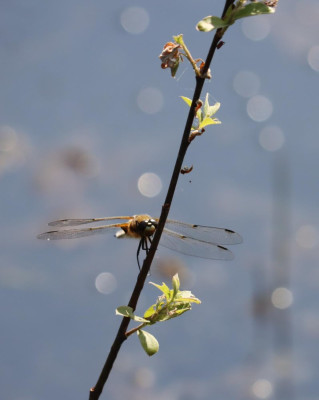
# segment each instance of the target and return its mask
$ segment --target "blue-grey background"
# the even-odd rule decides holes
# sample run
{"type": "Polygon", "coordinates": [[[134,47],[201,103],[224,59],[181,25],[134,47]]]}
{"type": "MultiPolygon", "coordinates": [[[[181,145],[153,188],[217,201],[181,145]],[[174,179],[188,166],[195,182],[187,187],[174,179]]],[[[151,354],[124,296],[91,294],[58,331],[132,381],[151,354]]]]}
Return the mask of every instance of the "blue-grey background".
{"type": "MultiPolygon", "coordinates": [[[[11,0],[0,4],[0,219],[1,350],[0,365],[1,400],[85,399],[97,379],[120,322],[114,311],[117,306],[127,303],[138,272],[135,257],[137,242],[121,241],[107,235],[64,243],[47,243],[36,239],[36,234],[47,230],[47,221],[68,217],[92,217],[148,213],[157,217],[164,200],[188,110],[178,96],[192,97],[194,78],[189,64],[185,60],[173,81],[168,70],[161,70],[159,56],[163,45],[181,32],[194,57],[205,58],[213,35],[195,31],[195,24],[205,15],[220,15],[224,3],[220,1],[124,1],[118,2],[74,0],[59,1],[11,0]],[[141,33],[129,33],[121,22],[126,8],[140,6],[149,17],[149,23],[141,33]],[[148,171],[161,178],[163,188],[156,197],[143,196],[137,186],[138,178],[148,171]],[[144,112],[136,101],[145,88],[155,88],[161,105],[153,112],[144,112]],[[96,290],[96,277],[103,272],[111,273],[116,284],[108,295],[96,290]]],[[[156,264],[164,257],[178,257],[183,263],[182,289],[190,289],[203,303],[180,318],[149,328],[160,342],[160,352],[149,359],[142,350],[136,337],[131,337],[122,347],[102,396],[109,399],[234,399],[318,399],[319,335],[318,203],[319,97],[318,72],[308,64],[308,52],[319,43],[318,4],[315,0],[299,1],[280,2],[275,15],[259,17],[271,30],[263,40],[251,40],[240,21],[230,28],[224,39],[226,43],[216,54],[212,66],[213,79],[206,83],[204,93],[209,92],[211,102],[222,102],[217,116],[223,124],[207,128],[206,133],[192,142],[184,164],[194,166],[193,173],[180,177],[170,216],[188,222],[231,228],[242,234],[244,243],[232,248],[236,258],[230,263],[181,256],[159,248],[156,264]],[[239,71],[252,71],[261,82],[256,94],[270,99],[274,111],[268,118],[259,122],[251,118],[246,110],[248,98],[234,91],[234,80],[239,71]],[[274,125],[283,133],[284,143],[275,151],[267,151],[259,142],[261,129],[274,125]],[[269,298],[276,287],[286,287],[294,300],[285,310],[275,309],[269,298]]],[[[137,308],[141,315],[159,293],[147,283],[137,308]]],[[[169,278],[161,276],[155,264],[150,281],[169,283],[169,278]]]]}

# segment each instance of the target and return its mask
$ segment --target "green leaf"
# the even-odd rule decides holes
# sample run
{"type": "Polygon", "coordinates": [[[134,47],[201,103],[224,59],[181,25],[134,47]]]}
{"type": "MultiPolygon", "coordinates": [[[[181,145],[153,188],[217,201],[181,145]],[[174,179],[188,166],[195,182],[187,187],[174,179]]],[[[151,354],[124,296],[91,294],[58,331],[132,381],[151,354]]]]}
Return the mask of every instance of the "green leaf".
{"type": "Polygon", "coordinates": [[[208,114],[209,108],[209,93],[207,93],[205,97],[205,100],[203,109],[205,117],[209,115],[206,114],[208,114]]]}
{"type": "Polygon", "coordinates": [[[200,124],[198,129],[202,129],[203,128],[206,126],[213,124],[219,124],[222,122],[220,121],[216,118],[212,119],[214,118],[207,117],[209,118],[204,118],[204,119],[200,124]]]}
{"type": "Polygon", "coordinates": [[[270,7],[261,2],[257,2],[255,3],[251,3],[246,5],[246,6],[238,8],[238,10],[234,9],[233,19],[235,20],[251,16],[259,15],[264,14],[271,14],[275,12],[275,8],[274,7],[270,7]]]}
{"type": "Polygon", "coordinates": [[[154,304],[148,308],[145,312],[144,314],[144,318],[151,318],[156,312],[156,305],[154,304]]]}
{"type": "Polygon", "coordinates": [[[186,290],[182,290],[184,291],[179,291],[177,298],[180,299],[184,299],[194,297],[192,293],[190,292],[192,291],[186,290]]]}
{"type": "Polygon", "coordinates": [[[201,301],[192,294],[191,291],[186,290],[184,291],[179,291],[177,298],[180,300],[181,299],[185,302],[190,302],[198,304],[201,304],[201,301]]]}
{"type": "Polygon", "coordinates": [[[190,310],[191,308],[190,304],[188,307],[184,307],[175,311],[175,313],[174,317],[177,317],[190,310]]]}
{"type": "Polygon", "coordinates": [[[210,117],[214,115],[219,109],[221,104],[218,102],[217,101],[214,105],[210,106],[208,104],[207,112],[205,113],[205,117],[210,117]]]}
{"type": "Polygon", "coordinates": [[[146,324],[150,324],[150,321],[141,317],[134,315],[132,319],[137,322],[146,323],[146,324]]]}
{"type": "Polygon", "coordinates": [[[184,43],[183,38],[183,34],[179,34],[181,35],[173,36],[173,38],[175,42],[183,47],[184,43]]]}
{"type": "Polygon", "coordinates": [[[209,93],[207,93],[205,99],[204,105],[203,107],[204,117],[210,117],[214,115],[219,109],[220,107],[220,103],[218,102],[211,106],[209,104],[209,93]]]}
{"type": "Polygon", "coordinates": [[[173,294],[173,298],[175,297],[179,290],[180,284],[180,282],[179,277],[177,272],[173,277],[172,280],[173,294]]]}
{"type": "Polygon", "coordinates": [[[161,291],[162,291],[166,298],[166,299],[170,299],[171,297],[171,291],[167,285],[163,282],[162,285],[159,285],[152,282],[149,283],[153,285],[156,287],[161,291]]]}
{"type": "Polygon", "coordinates": [[[186,97],[182,96],[180,96],[190,108],[191,105],[192,103],[192,100],[186,97]]]}
{"type": "Polygon", "coordinates": [[[214,29],[223,28],[229,26],[229,23],[228,23],[221,19],[215,16],[208,16],[203,19],[204,20],[199,21],[197,25],[196,24],[196,29],[199,31],[208,32],[214,29]]]}
{"type": "Polygon", "coordinates": [[[154,336],[149,333],[141,329],[137,331],[137,333],[138,337],[143,348],[146,353],[150,356],[158,352],[159,348],[159,344],[157,340],[154,336]]]}
{"type": "Polygon", "coordinates": [[[135,321],[149,324],[150,322],[147,320],[141,317],[135,315],[132,308],[128,306],[118,306],[116,310],[116,315],[119,315],[130,318],[135,321]]]}
{"type": "Polygon", "coordinates": [[[116,315],[121,315],[125,317],[133,318],[134,314],[133,313],[133,309],[131,307],[127,306],[120,306],[116,308],[116,315]]]}
{"type": "Polygon", "coordinates": [[[184,300],[185,302],[190,303],[201,304],[201,302],[198,298],[194,297],[188,297],[190,298],[185,297],[184,300]]]}
{"type": "Polygon", "coordinates": [[[227,21],[230,19],[233,9],[233,4],[230,4],[230,5],[227,10],[224,17],[224,20],[227,21]]]}

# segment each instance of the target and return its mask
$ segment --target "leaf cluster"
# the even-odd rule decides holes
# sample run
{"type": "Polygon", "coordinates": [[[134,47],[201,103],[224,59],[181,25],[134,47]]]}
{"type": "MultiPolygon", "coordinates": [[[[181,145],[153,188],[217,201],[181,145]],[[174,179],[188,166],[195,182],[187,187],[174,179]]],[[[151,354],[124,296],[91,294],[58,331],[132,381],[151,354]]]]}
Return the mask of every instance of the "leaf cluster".
{"type": "Polygon", "coordinates": [[[119,315],[130,318],[135,321],[141,323],[139,326],[126,333],[127,337],[133,333],[136,332],[139,338],[141,344],[146,353],[150,356],[156,353],[159,349],[159,344],[157,340],[154,336],[142,329],[145,325],[152,325],[158,322],[166,321],[181,315],[185,312],[190,310],[192,303],[200,304],[202,302],[197,298],[189,290],[179,291],[180,285],[178,274],[175,274],[172,279],[172,290],[164,283],[161,285],[150,282],[153,285],[159,289],[162,293],[157,299],[156,303],[152,305],[147,309],[142,317],[135,315],[132,308],[127,306],[121,306],[116,309],[116,314],[119,315]]]}
{"type": "MultiPolygon", "coordinates": [[[[221,103],[217,102],[213,105],[209,105],[209,95],[207,92],[205,99],[204,106],[202,107],[203,102],[201,102],[201,104],[198,108],[197,106],[195,123],[196,124],[192,125],[192,129],[201,129],[205,127],[206,126],[213,124],[219,124],[222,122],[216,118],[212,118],[220,108],[220,104],[221,103]]],[[[186,97],[182,96],[181,97],[189,107],[191,106],[192,102],[192,100],[186,97]]]]}
{"type": "Polygon", "coordinates": [[[199,21],[196,27],[197,30],[207,32],[217,29],[221,28],[225,31],[230,25],[234,24],[236,20],[247,17],[259,15],[264,14],[270,14],[275,12],[275,6],[271,6],[267,5],[267,2],[260,1],[247,4],[246,5],[247,1],[239,0],[235,5],[231,5],[226,12],[225,16],[222,19],[218,17],[214,16],[208,16],[199,21]]]}

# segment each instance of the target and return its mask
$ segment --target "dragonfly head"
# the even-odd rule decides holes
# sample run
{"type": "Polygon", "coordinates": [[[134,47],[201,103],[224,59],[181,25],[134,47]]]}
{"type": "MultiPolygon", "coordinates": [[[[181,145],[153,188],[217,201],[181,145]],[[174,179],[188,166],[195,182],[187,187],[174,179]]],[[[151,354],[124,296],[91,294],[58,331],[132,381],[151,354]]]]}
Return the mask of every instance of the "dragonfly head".
{"type": "Polygon", "coordinates": [[[145,220],[138,222],[137,227],[137,231],[141,237],[149,237],[153,235],[157,227],[157,222],[153,219],[147,219],[149,220],[145,220]]]}

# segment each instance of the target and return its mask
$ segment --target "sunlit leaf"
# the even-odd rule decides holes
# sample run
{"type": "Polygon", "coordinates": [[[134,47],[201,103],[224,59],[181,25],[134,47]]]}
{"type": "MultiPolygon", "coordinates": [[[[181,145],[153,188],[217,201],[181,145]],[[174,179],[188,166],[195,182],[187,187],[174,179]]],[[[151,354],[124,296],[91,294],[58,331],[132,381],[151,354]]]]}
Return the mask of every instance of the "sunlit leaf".
{"type": "Polygon", "coordinates": [[[234,9],[233,19],[235,20],[251,16],[259,15],[264,14],[271,14],[275,12],[275,8],[274,7],[270,7],[261,2],[256,2],[245,5],[244,7],[238,9],[238,10],[234,9]]]}
{"type": "Polygon", "coordinates": [[[183,290],[185,291],[179,291],[177,296],[176,297],[179,301],[187,303],[188,302],[197,303],[195,304],[200,304],[201,302],[200,300],[193,295],[191,291],[187,290],[183,290]]]}
{"type": "Polygon", "coordinates": [[[207,115],[209,110],[209,93],[207,93],[205,97],[204,108],[203,106],[204,115],[206,116],[210,116],[208,115],[207,115]]]}
{"type": "Polygon", "coordinates": [[[204,128],[206,126],[213,124],[219,124],[222,122],[215,118],[214,119],[209,117],[210,118],[206,118],[200,123],[199,128],[200,129],[204,128]]]}
{"type": "Polygon", "coordinates": [[[223,28],[229,26],[229,23],[228,23],[221,19],[215,16],[208,16],[204,18],[202,19],[204,20],[199,21],[197,25],[196,24],[196,29],[200,31],[207,32],[208,32],[214,29],[223,28]]]}
{"type": "Polygon", "coordinates": [[[163,282],[162,285],[159,285],[152,282],[149,283],[153,285],[156,287],[161,291],[162,291],[166,298],[169,299],[171,298],[171,292],[172,292],[167,285],[163,282]]]}
{"type": "Polygon", "coordinates": [[[192,102],[192,100],[186,97],[182,96],[181,97],[189,107],[191,106],[192,102]]]}
{"type": "Polygon", "coordinates": [[[132,319],[137,322],[146,323],[146,324],[150,324],[150,321],[144,318],[134,315],[132,319]]]}
{"type": "Polygon", "coordinates": [[[146,353],[150,356],[158,352],[159,348],[159,344],[157,340],[154,336],[147,332],[143,330],[138,330],[137,333],[138,337],[143,348],[146,353]]]}
{"type": "Polygon", "coordinates": [[[149,323],[149,321],[141,317],[135,315],[132,308],[128,306],[118,306],[116,310],[116,315],[120,315],[126,317],[128,317],[137,322],[148,323],[149,323]]]}
{"type": "Polygon", "coordinates": [[[172,279],[173,295],[173,299],[179,290],[180,284],[180,283],[179,279],[178,274],[175,274],[172,279]]]}
{"type": "Polygon", "coordinates": [[[155,314],[156,310],[156,305],[154,304],[146,310],[144,314],[144,318],[149,318],[155,314]]]}
{"type": "Polygon", "coordinates": [[[201,304],[201,302],[198,298],[194,297],[185,297],[184,300],[186,302],[198,304],[201,304]]]}
{"type": "Polygon", "coordinates": [[[214,115],[219,109],[220,107],[220,103],[218,102],[217,101],[214,105],[210,106],[208,106],[207,111],[205,114],[205,117],[210,117],[214,115]]]}
{"type": "Polygon", "coordinates": [[[183,36],[183,34],[179,34],[181,35],[173,36],[174,41],[178,44],[182,46],[184,45],[183,36]]]}
{"type": "Polygon", "coordinates": [[[121,315],[125,317],[133,318],[134,314],[133,313],[133,309],[131,307],[127,306],[120,306],[116,308],[116,315],[121,315]]]}

